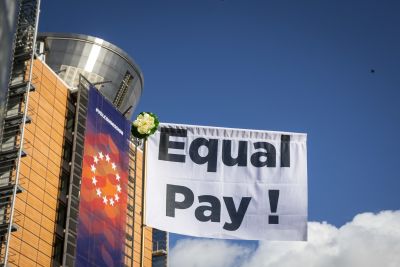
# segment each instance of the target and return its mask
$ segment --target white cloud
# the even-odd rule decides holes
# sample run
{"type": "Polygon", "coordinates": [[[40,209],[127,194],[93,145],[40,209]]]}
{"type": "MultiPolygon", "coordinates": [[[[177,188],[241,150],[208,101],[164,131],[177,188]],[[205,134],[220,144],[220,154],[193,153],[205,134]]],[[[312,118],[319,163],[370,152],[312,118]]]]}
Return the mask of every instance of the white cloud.
{"type": "Polygon", "coordinates": [[[170,267],[201,267],[205,266],[210,267],[220,267],[224,266],[235,267],[239,267],[241,262],[246,259],[248,259],[251,249],[221,240],[188,239],[185,239],[178,242],[176,246],[170,251],[170,267]]]}
{"type": "Polygon", "coordinates": [[[258,248],[251,248],[226,241],[220,240],[187,239],[179,241],[170,254],[170,267],[273,267],[277,266],[282,267],[304,266],[311,267],[378,267],[382,266],[389,267],[400,267],[400,211],[384,211],[377,214],[369,213],[359,214],[350,222],[339,228],[326,223],[309,222],[308,242],[260,242],[258,248]]]}

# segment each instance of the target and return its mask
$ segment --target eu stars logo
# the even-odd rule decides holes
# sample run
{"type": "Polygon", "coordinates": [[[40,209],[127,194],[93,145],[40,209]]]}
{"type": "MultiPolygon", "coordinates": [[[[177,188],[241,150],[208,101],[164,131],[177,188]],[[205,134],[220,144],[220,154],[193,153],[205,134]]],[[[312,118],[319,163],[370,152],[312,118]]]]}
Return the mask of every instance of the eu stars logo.
{"type": "Polygon", "coordinates": [[[106,206],[113,206],[117,205],[120,199],[120,195],[122,190],[120,182],[121,178],[117,170],[117,166],[113,160],[109,155],[104,153],[100,151],[93,156],[93,163],[89,166],[92,174],[91,182],[95,189],[96,196],[101,199],[103,204],[106,206]],[[112,186],[109,185],[106,180],[108,178],[112,178],[112,186]]]}

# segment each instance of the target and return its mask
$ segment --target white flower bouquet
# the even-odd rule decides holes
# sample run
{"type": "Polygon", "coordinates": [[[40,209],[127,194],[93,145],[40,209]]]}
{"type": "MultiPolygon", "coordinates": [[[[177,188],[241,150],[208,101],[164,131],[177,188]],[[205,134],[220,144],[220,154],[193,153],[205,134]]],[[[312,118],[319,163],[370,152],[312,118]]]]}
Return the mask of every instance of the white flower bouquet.
{"type": "Polygon", "coordinates": [[[159,121],[157,117],[154,113],[148,112],[141,112],[137,117],[135,121],[133,121],[131,129],[133,136],[138,137],[136,138],[142,139],[146,138],[151,135],[156,131],[159,124],[159,121]]]}

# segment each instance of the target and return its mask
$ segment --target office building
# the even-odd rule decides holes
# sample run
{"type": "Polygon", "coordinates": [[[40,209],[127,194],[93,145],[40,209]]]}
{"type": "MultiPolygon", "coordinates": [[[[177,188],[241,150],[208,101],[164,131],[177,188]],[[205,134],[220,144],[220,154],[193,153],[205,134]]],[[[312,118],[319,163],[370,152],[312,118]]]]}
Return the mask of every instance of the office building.
{"type": "Polygon", "coordinates": [[[152,238],[153,245],[152,262],[152,266],[155,267],[167,267],[168,265],[168,253],[167,255],[168,247],[168,233],[157,229],[153,229],[152,238]]]}
{"type": "Polygon", "coordinates": [[[130,118],[140,98],[143,88],[143,76],[137,64],[132,60],[128,54],[116,46],[102,39],[81,34],[39,33],[38,40],[39,53],[43,56],[46,62],[67,84],[71,88],[77,88],[80,74],[86,77],[91,83],[102,85],[97,86],[105,97],[112,102],[115,107],[128,118],[130,118]]]}
{"type": "MultiPolygon", "coordinates": [[[[137,104],[143,89],[143,77],[139,68],[127,54],[116,46],[98,38],[83,35],[46,33],[37,35],[37,24],[40,1],[30,0],[6,1],[6,5],[15,4],[15,32],[9,66],[8,81],[0,107],[4,111],[0,117],[0,266],[152,266],[152,229],[141,226],[142,217],[142,154],[139,141],[126,136],[129,132],[129,119],[137,104]],[[115,134],[124,137],[113,138],[115,134]]],[[[6,64],[8,60],[2,60],[0,64],[6,64]]]]}

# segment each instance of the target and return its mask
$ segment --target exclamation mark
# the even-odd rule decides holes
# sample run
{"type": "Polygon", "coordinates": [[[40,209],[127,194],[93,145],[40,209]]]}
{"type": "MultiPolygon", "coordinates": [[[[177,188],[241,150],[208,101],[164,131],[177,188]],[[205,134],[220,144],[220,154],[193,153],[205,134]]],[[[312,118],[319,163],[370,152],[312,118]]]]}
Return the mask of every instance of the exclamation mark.
{"type": "Polygon", "coordinates": [[[290,167],[290,135],[281,135],[281,167],[290,167]]]}
{"type": "MultiPolygon", "coordinates": [[[[269,193],[269,200],[271,213],[276,213],[277,211],[278,202],[279,196],[279,190],[269,190],[268,195],[269,193]]],[[[269,224],[279,224],[279,216],[277,215],[269,215],[269,224]]]]}

